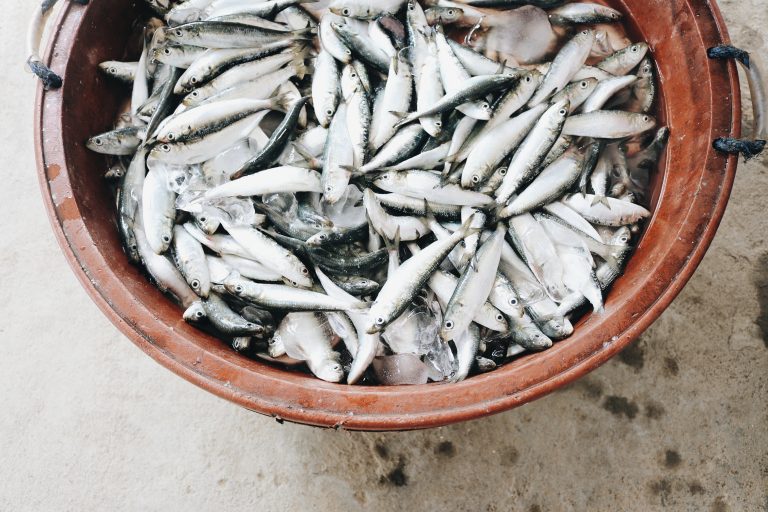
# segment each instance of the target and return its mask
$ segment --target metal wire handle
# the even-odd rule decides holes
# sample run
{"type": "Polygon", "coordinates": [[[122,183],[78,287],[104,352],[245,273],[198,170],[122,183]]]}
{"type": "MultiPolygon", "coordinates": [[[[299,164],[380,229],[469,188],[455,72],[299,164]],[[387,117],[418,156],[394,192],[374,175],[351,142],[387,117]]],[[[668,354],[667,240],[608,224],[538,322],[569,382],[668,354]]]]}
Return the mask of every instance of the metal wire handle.
{"type": "Polygon", "coordinates": [[[718,138],[713,143],[714,148],[720,151],[732,154],[740,154],[744,156],[745,161],[760,154],[765,148],[768,134],[768,96],[766,90],[766,83],[756,62],[750,58],[750,54],[744,50],[728,45],[720,45],[708,49],[707,54],[710,59],[735,59],[744,69],[746,73],[750,90],[754,118],[752,132],[752,139],[718,138]]]}
{"type": "MultiPolygon", "coordinates": [[[[45,65],[39,55],[40,51],[40,45],[44,32],[46,26],[53,8],[58,0],[43,0],[40,6],[35,12],[29,26],[27,34],[27,47],[29,56],[26,62],[28,67],[42,82],[46,90],[61,87],[62,83],[62,78],[45,65]]],[[[86,5],[89,0],[70,0],[81,5],[86,5]]]]}

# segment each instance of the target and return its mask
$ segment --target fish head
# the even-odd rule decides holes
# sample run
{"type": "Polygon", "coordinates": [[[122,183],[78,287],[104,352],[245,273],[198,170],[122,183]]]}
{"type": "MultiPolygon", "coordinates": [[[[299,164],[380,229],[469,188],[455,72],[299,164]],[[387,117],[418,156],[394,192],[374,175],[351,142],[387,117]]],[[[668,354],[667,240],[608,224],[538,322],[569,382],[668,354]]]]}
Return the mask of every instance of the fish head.
{"type": "Polygon", "coordinates": [[[276,358],[285,355],[286,351],[284,341],[279,331],[268,341],[268,352],[270,356],[276,358]]]}
{"type": "Polygon", "coordinates": [[[524,326],[516,331],[515,336],[516,342],[532,350],[543,350],[552,347],[552,341],[537,328],[533,326],[524,326]]]}
{"type": "Polygon", "coordinates": [[[184,311],[183,316],[184,320],[190,323],[195,323],[201,321],[205,318],[206,314],[203,305],[202,301],[197,301],[193,303],[184,311]]]}
{"type": "Polygon", "coordinates": [[[344,371],[342,365],[337,361],[331,358],[323,361],[313,369],[313,373],[319,378],[328,382],[340,382],[344,376],[344,371]]]}
{"type": "Polygon", "coordinates": [[[644,132],[655,128],[656,124],[656,120],[654,117],[647,114],[637,114],[632,116],[631,124],[639,131],[644,132]]]}
{"type": "Polygon", "coordinates": [[[227,291],[239,297],[245,293],[245,281],[240,275],[237,271],[233,271],[225,278],[223,284],[227,291]]]}
{"type": "Polygon", "coordinates": [[[548,337],[556,339],[562,339],[570,336],[573,332],[573,327],[571,323],[567,318],[561,317],[551,318],[544,322],[541,327],[541,331],[548,337]]]}

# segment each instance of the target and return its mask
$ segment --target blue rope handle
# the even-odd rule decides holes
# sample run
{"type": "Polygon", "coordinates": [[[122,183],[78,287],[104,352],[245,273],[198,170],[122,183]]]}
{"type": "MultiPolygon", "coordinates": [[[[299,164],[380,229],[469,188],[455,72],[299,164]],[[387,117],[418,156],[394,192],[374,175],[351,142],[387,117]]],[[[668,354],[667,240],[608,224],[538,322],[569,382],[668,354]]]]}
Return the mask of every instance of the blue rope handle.
{"type": "MultiPolygon", "coordinates": [[[[766,140],[758,139],[753,140],[722,137],[713,141],[713,146],[716,150],[730,154],[741,154],[746,161],[760,154],[765,148],[766,144],[766,140]]],[[[751,65],[750,56],[748,52],[730,45],[718,45],[707,50],[707,54],[710,59],[734,59],[743,65],[747,70],[751,70],[751,65]]],[[[756,118],[759,114],[755,112],[756,118]]]]}

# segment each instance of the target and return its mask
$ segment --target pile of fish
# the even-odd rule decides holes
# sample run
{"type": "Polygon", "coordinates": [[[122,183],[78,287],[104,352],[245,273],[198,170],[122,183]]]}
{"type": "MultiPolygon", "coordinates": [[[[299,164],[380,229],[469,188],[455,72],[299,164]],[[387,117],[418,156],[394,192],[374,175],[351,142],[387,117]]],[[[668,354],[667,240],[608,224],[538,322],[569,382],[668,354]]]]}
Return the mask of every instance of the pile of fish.
{"type": "Polygon", "coordinates": [[[603,5],[545,0],[435,0],[428,6],[413,0],[336,0],[310,3],[299,0],[146,0],[157,15],[147,21],[139,62],[104,61],[99,67],[111,78],[132,84],[130,110],[121,116],[116,129],[87,140],[89,149],[115,157],[107,174],[115,183],[118,227],[128,258],[145,269],[159,288],[175,297],[185,309],[184,319],[220,337],[242,354],[305,370],[328,382],[404,384],[462,380],[471,374],[488,371],[524,352],[544,350],[573,333],[572,321],[590,308],[600,315],[607,289],[623,270],[642,220],[648,217],[650,177],[669,136],[650,114],[657,90],[647,44],[627,41],[619,23],[620,13],[603,5]]]}

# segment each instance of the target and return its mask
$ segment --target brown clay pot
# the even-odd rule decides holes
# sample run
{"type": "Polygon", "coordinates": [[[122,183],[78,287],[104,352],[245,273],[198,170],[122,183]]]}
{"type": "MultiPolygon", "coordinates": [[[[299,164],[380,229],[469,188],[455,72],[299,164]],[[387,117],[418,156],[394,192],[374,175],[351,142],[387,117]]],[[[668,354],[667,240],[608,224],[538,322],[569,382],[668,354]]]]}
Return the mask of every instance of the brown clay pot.
{"type": "Polygon", "coordinates": [[[729,41],[724,22],[713,0],[616,0],[608,3],[625,13],[633,39],[649,41],[656,61],[663,95],[657,115],[672,129],[668,150],[654,184],[655,211],[627,268],[609,293],[603,315],[587,315],[577,325],[573,336],[542,353],[527,355],[495,371],[452,385],[431,384],[419,386],[371,387],[326,383],[308,375],[281,369],[243,357],[218,340],[183,322],[180,308],[158,291],[123,255],[116,231],[114,202],[103,179],[105,159],[85,149],[84,141],[92,134],[110,129],[125,93],[96,71],[99,61],[122,57],[140,2],[114,0],[81,6],[69,1],[62,11],[51,38],[47,58],[53,70],[65,78],[61,90],[38,91],[35,124],[39,180],[52,226],[72,269],[97,305],[127,337],[158,362],[198,386],[249,409],[281,419],[313,425],[361,430],[399,430],[435,427],[497,413],[538,398],[586,374],[623,349],[660,315],[690,278],[710,244],[725,209],[738,160],[713,151],[711,142],[718,137],[739,137],[741,113],[738,76],[733,62],[708,60],[705,49],[729,41]]]}

